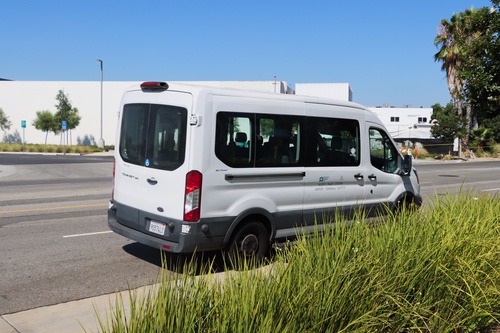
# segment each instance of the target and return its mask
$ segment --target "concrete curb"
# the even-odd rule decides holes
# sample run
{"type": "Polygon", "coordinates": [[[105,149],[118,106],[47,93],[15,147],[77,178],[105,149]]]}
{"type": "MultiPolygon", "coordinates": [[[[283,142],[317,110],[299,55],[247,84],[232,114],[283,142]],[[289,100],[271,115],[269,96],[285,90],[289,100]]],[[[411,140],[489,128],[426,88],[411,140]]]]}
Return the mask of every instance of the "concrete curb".
{"type": "Polygon", "coordinates": [[[36,155],[57,156],[91,156],[89,157],[96,156],[114,156],[114,151],[109,151],[107,152],[86,153],[85,154],[81,153],[65,153],[67,154],[60,153],[56,153],[36,152],[0,152],[0,154],[22,155],[36,155]]]}
{"type": "Polygon", "coordinates": [[[65,153],[67,154],[59,153],[54,153],[36,152],[0,152],[0,154],[20,155],[38,155],[57,156],[81,156],[81,154],[77,153],[65,153]]]}

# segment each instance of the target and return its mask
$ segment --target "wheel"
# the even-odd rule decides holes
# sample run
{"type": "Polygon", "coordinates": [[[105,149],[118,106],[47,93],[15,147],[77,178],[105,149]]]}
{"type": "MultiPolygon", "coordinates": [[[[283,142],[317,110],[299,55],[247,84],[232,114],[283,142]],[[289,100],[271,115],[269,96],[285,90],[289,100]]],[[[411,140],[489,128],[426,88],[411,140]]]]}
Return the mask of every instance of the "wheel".
{"type": "Polygon", "coordinates": [[[418,210],[420,207],[420,205],[415,199],[412,195],[406,195],[406,196],[396,202],[394,206],[393,212],[399,214],[402,210],[409,211],[418,210]]]}
{"type": "Polygon", "coordinates": [[[262,259],[269,253],[269,233],[266,227],[262,223],[253,221],[248,223],[244,223],[236,232],[229,243],[229,254],[239,257],[262,259]]]}

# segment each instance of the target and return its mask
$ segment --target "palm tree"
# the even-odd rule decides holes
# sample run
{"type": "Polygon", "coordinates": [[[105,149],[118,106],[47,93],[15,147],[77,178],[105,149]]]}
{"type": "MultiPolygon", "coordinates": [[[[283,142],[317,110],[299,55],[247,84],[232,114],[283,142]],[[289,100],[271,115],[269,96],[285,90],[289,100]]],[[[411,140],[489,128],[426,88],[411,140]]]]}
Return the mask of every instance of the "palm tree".
{"type": "Polygon", "coordinates": [[[457,33],[459,29],[458,23],[459,19],[455,13],[450,20],[443,19],[438,28],[438,34],[433,43],[441,49],[434,55],[435,61],[441,61],[442,63],[441,69],[446,72],[447,81],[450,94],[458,111],[458,115],[462,116],[462,101],[461,97],[463,94],[464,88],[464,81],[459,77],[459,72],[461,61],[461,48],[457,41],[457,33]]]}
{"type": "Polygon", "coordinates": [[[473,26],[471,26],[472,17],[477,11],[473,9],[469,9],[458,14],[454,14],[449,21],[443,18],[438,29],[438,34],[433,42],[440,49],[434,56],[435,61],[441,61],[442,65],[441,69],[446,72],[447,81],[450,94],[458,111],[458,115],[462,116],[464,104],[465,101],[466,117],[466,128],[465,137],[463,143],[464,148],[468,150],[470,135],[472,107],[468,100],[465,99],[465,87],[466,81],[461,77],[460,72],[462,60],[467,56],[466,51],[466,47],[474,38],[478,38],[478,31],[475,31],[473,26]]]}

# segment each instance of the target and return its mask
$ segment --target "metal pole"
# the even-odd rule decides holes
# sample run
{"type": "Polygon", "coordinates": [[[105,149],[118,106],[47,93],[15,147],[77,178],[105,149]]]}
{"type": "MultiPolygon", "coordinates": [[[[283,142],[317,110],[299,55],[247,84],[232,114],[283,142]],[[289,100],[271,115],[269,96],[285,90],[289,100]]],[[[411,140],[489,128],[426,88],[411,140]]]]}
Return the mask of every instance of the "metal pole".
{"type": "Polygon", "coordinates": [[[100,137],[99,142],[98,144],[99,148],[104,148],[103,131],[103,60],[100,59],[96,60],[100,62],[100,137]]]}

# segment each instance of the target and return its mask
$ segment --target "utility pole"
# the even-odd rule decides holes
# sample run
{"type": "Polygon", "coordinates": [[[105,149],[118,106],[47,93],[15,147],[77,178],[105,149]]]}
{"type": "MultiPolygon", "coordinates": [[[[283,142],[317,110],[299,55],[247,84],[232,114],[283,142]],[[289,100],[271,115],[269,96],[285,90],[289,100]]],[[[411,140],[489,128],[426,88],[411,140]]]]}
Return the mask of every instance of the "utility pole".
{"type": "Polygon", "coordinates": [[[104,149],[105,143],[104,144],[103,133],[103,60],[99,59],[96,60],[101,63],[100,64],[100,138],[98,141],[98,147],[104,149]]]}

